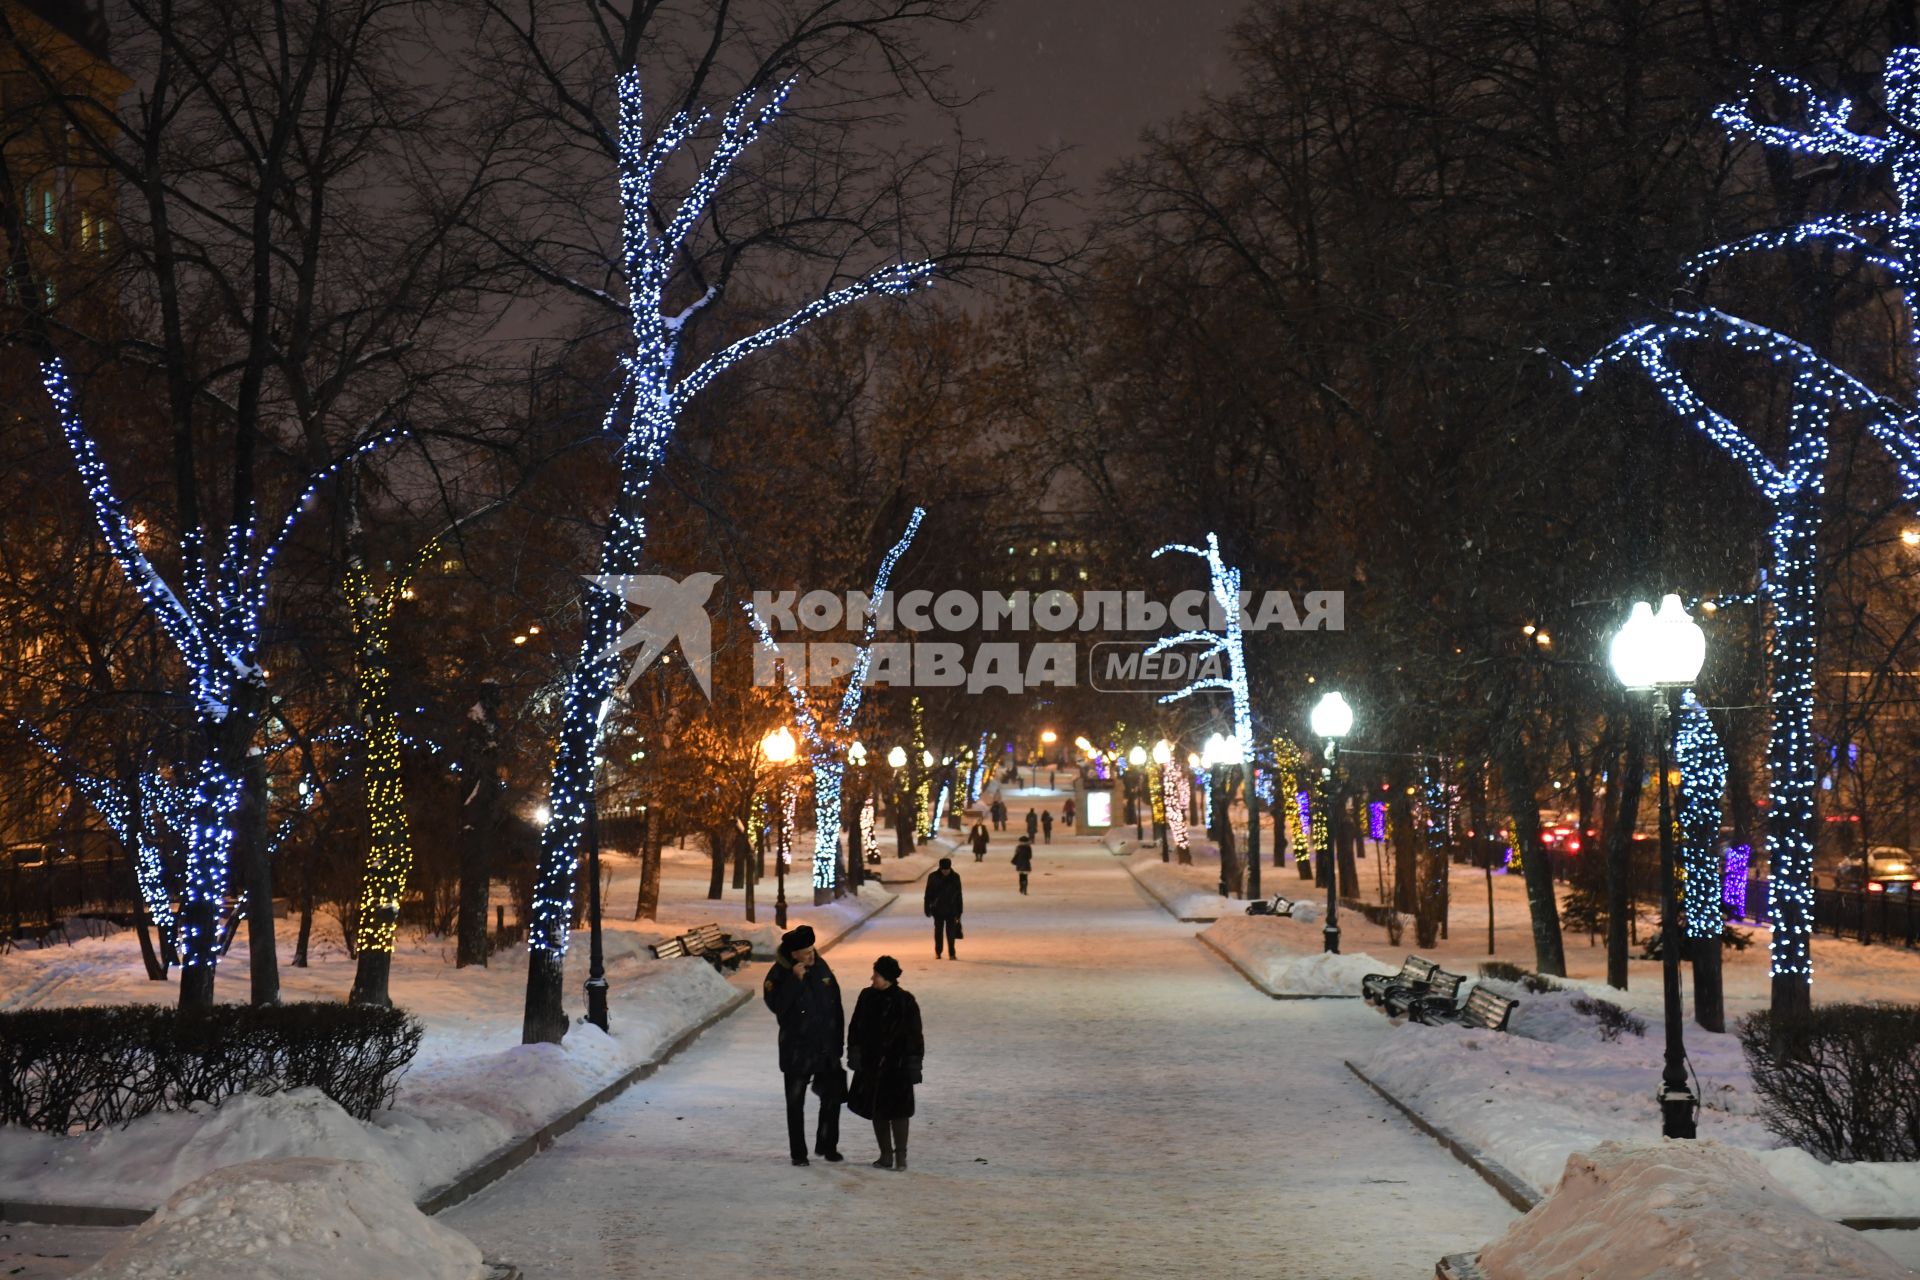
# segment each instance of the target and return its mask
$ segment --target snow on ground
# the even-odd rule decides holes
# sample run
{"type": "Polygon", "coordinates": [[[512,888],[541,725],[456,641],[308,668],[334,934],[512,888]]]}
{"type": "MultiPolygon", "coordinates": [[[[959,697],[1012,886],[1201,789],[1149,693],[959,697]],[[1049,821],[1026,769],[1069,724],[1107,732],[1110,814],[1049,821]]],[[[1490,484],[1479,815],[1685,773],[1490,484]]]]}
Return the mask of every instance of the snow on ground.
{"type": "MultiPolygon", "coordinates": [[[[756,926],[745,923],[738,893],[721,902],[704,901],[706,858],[689,850],[669,850],[664,866],[658,923],[608,920],[603,942],[610,985],[610,1036],[580,1022],[559,1046],[518,1045],[526,966],[524,945],[495,955],[487,968],[454,969],[449,940],[404,938],[393,965],[392,992],[396,1004],[421,1018],[427,1033],[393,1107],[363,1124],[313,1089],[231,1099],[223,1107],[147,1115],[128,1127],[67,1136],[0,1127],[0,1199],[151,1208],[180,1187],[220,1167],[248,1160],[323,1155],[372,1163],[418,1198],[444,1185],[501,1147],[553,1120],[636,1066],[649,1061],[756,981],[749,976],[730,983],[702,960],[652,960],[646,944],[714,919],[769,953],[778,938],[769,891],[756,926]]],[[[172,1001],[175,987],[147,981],[130,932],[0,957],[0,985],[7,1007],[172,1001]]],[[[351,985],[353,969],[334,930],[318,930],[312,967],[294,970],[283,952],[282,977],[285,999],[341,999],[351,985]]],[[[794,901],[790,924],[811,923],[824,940],[835,939],[895,897],[872,883],[860,895],[819,906],[794,901]]],[[[571,1012],[580,1015],[588,949],[582,932],[568,955],[566,997],[571,1012]]],[[[244,935],[219,975],[220,998],[245,999],[244,935]]],[[[638,864],[616,856],[607,902],[631,901],[638,864]]]]}
{"type": "MultiPolygon", "coordinates": [[[[1658,1011],[1643,1015],[1645,1034],[1622,1033],[1609,1042],[1596,1019],[1573,1009],[1576,999],[1608,990],[1590,983],[1564,992],[1534,993],[1508,983],[1490,982],[1491,989],[1519,1000],[1507,1034],[1457,1027],[1401,1026],[1355,1063],[1372,1079],[1425,1117],[1519,1176],[1539,1192],[1553,1185],[1571,1155],[1612,1139],[1648,1141],[1659,1138],[1661,1116],[1652,1098],[1661,1073],[1665,1041],[1658,1011]]],[[[1777,1181],[1825,1217],[1907,1217],[1920,1205],[1920,1164],[1824,1164],[1779,1140],[1765,1125],[1743,1054],[1734,1035],[1709,1033],[1690,1023],[1685,1045],[1704,1100],[1698,1123],[1701,1137],[1750,1151],[1777,1181]]]]}
{"type": "Polygon", "coordinates": [[[351,1277],[355,1280],[478,1280],[486,1271],[477,1247],[457,1232],[418,1212],[401,1186],[376,1165],[341,1160],[293,1158],[244,1163],[221,1169],[176,1192],[156,1214],[83,1275],[88,1280],[194,1280],[239,1272],[253,1280],[315,1280],[319,1277],[351,1277]]]}
{"type": "MultiPolygon", "coordinates": [[[[920,880],[937,865],[940,857],[954,857],[958,863],[962,857],[947,849],[923,843],[915,852],[904,858],[885,856],[878,868],[870,867],[869,871],[879,875],[883,883],[894,885],[910,884],[920,880]]],[[[963,860],[970,862],[972,854],[968,853],[963,860]]]]}
{"type": "Polygon", "coordinates": [[[1821,1219],[1789,1195],[1749,1153],[1714,1142],[1656,1141],[1637,1143],[1603,1143],[1587,1154],[1570,1157],[1554,1194],[1482,1251],[1478,1261],[1490,1280],[1566,1280],[1601,1275],[1613,1280],[1652,1280],[1680,1275],[1705,1280],[1744,1280],[1752,1276],[1790,1276],[1798,1280],[1884,1280],[1913,1274],[1859,1233],[1821,1219]]]}
{"type": "Polygon", "coordinates": [[[1361,980],[1367,974],[1397,972],[1398,962],[1387,963],[1365,953],[1324,954],[1320,929],[1284,917],[1239,915],[1222,917],[1199,935],[1225,953],[1262,988],[1272,995],[1360,997],[1361,980]]]}
{"type": "Polygon", "coordinates": [[[906,1175],[873,1170],[871,1127],[843,1116],[844,1165],[788,1165],[772,1017],[756,1001],[725,1019],[685,1053],[562,1138],[551,1150],[445,1216],[493,1258],[518,1264],[534,1280],[750,1273],[805,1280],[857,1271],[905,1279],[965,1276],[1133,1277],[1286,1275],[1394,1280],[1431,1274],[1437,1258],[1495,1237],[1515,1215],[1490,1189],[1337,1065],[1392,1033],[1385,1021],[1352,1001],[1271,1002],[1140,894],[1116,860],[1093,841],[1057,838],[1038,849],[1031,896],[1019,897],[1011,873],[968,877],[965,957],[935,962],[926,921],[898,908],[880,916],[828,956],[844,986],[860,984],[877,954],[895,955],[923,1009],[928,1048],[906,1175]]]}
{"type": "Polygon", "coordinates": [[[1219,879],[1217,863],[1211,866],[1201,864],[1189,865],[1161,861],[1158,852],[1140,852],[1125,861],[1125,867],[1176,919],[1187,921],[1211,921],[1231,914],[1244,912],[1245,902],[1236,903],[1217,894],[1219,879]]]}

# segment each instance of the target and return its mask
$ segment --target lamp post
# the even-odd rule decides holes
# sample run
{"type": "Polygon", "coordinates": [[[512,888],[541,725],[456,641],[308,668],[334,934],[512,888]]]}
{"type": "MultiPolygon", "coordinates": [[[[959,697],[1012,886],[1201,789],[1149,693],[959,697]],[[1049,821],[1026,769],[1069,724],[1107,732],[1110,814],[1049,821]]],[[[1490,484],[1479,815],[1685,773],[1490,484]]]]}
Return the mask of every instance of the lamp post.
{"type": "Polygon", "coordinates": [[[1212,832],[1220,851],[1220,876],[1218,893],[1223,897],[1230,897],[1235,887],[1229,880],[1229,851],[1233,842],[1230,811],[1225,780],[1227,768],[1240,765],[1242,753],[1237,739],[1214,733],[1203,746],[1202,762],[1209,771],[1209,791],[1212,832]]]}
{"type": "Polygon", "coordinates": [[[604,1032],[609,1030],[608,987],[604,966],[600,880],[599,841],[597,827],[597,789],[587,797],[585,833],[588,851],[589,894],[588,911],[590,926],[589,973],[585,986],[587,1001],[586,1019],[604,1032]]]}
{"type": "Polygon", "coordinates": [[[888,752],[887,761],[892,771],[894,821],[897,835],[897,857],[905,859],[913,850],[913,826],[912,805],[909,791],[902,788],[900,781],[900,771],[908,765],[908,755],[904,748],[896,745],[888,752]]]}
{"type": "Polygon", "coordinates": [[[1675,594],[1664,595],[1657,615],[1645,600],[1633,604],[1628,620],[1611,641],[1609,657],[1615,675],[1629,691],[1646,690],[1653,696],[1657,712],[1664,712],[1658,743],[1663,998],[1666,1036],[1662,1083],[1658,1094],[1664,1137],[1695,1139],[1698,1102],[1690,1089],[1683,1036],[1679,959],[1680,937],[1675,889],[1675,873],[1669,777],[1670,739],[1679,718],[1682,695],[1698,674],[1705,657],[1705,636],[1675,594]]]}
{"type": "Polygon", "coordinates": [[[1137,744],[1129,750],[1127,758],[1130,769],[1128,777],[1129,790],[1134,796],[1133,800],[1136,832],[1136,843],[1144,841],[1143,822],[1141,811],[1142,802],[1147,799],[1142,788],[1137,785],[1139,778],[1138,771],[1144,767],[1148,759],[1147,751],[1141,746],[1137,744]]]}
{"type": "Polygon", "coordinates": [[[1337,901],[1341,802],[1338,789],[1337,758],[1338,741],[1351,731],[1354,713],[1338,691],[1325,694],[1310,712],[1311,731],[1323,740],[1327,789],[1328,844],[1326,853],[1328,874],[1328,897],[1326,921],[1323,927],[1323,950],[1328,954],[1339,954],[1338,899],[1337,901]]]}
{"type": "Polygon", "coordinates": [[[1162,817],[1155,823],[1162,853],[1163,862],[1169,861],[1168,822],[1164,819],[1170,798],[1165,792],[1166,768],[1173,756],[1172,744],[1165,739],[1160,739],[1153,748],[1150,756],[1155,766],[1154,780],[1148,785],[1159,785],[1161,800],[1160,808],[1162,817]]]}
{"type": "Polygon", "coordinates": [[[796,743],[791,733],[784,725],[767,734],[760,744],[761,755],[774,768],[776,829],[775,852],[777,888],[775,910],[776,925],[783,930],[787,929],[788,907],[785,891],[785,876],[790,833],[786,832],[785,779],[785,765],[792,761],[796,753],[796,743]]]}
{"type": "Polygon", "coordinates": [[[846,862],[847,872],[846,879],[851,891],[857,895],[864,878],[864,864],[865,850],[863,842],[862,819],[870,780],[866,772],[867,753],[863,743],[856,739],[848,750],[848,777],[857,784],[852,789],[852,803],[850,807],[843,798],[842,810],[843,822],[848,833],[846,862]]]}

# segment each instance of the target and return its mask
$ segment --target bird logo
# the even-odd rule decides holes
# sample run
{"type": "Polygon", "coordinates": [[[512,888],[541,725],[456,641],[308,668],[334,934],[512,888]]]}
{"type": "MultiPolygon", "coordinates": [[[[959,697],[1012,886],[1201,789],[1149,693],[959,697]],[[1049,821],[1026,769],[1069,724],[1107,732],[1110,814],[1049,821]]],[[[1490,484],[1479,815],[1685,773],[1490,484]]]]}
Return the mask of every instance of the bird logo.
{"type": "Polygon", "coordinates": [[[591,575],[587,580],[597,588],[623,598],[629,606],[645,612],[596,658],[606,660],[629,650],[637,650],[622,688],[630,687],[665,651],[670,643],[678,643],[684,658],[703,692],[711,699],[711,622],[705,607],[721,575],[700,571],[680,580],[662,575],[591,575]]]}

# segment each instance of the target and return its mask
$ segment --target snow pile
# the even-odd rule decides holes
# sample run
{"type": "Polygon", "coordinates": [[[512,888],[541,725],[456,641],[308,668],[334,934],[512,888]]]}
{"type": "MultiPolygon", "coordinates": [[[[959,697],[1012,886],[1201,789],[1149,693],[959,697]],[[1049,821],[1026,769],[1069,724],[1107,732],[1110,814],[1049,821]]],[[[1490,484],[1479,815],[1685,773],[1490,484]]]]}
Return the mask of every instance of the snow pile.
{"type": "Polygon", "coordinates": [[[1274,995],[1359,997],[1362,978],[1368,974],[1395,972],[1399,966],[1380,962],[1366,953],[1329,955],[1309,948],[1323,945],[1319,931],[1279,916],[1224,916],[1199,935],[1227,955],[1262,988],[1274,995]]]}
{"type": "Polygon", "coordinates": [[[1214,920],[1237,911],[1244,911],[1244,903],[1237,907],[1217,893],[1218,879],[1217,867],[1163,863],[1156,851],[1137,854],[1124,863],[1130,872],[1170,913],[1183,920],[1214,920]]]}
{"type": "Polygon", "coordinates": [[[1614,1280],[1685,1276],[1701,1280],[1743,1280],[1750,1276],[1791,1276],[1799,1280],[1860,1280],[1901,1277],[1912,1274],[1856,1232],[1820,1218],[1786,1192],[1751,1154],[1713,1142],[1662,1141],[1650,1143],[1602,1143],[1589,1153],[1570,1156],[1555,1192],[1480,1254],[1479,1264],[1490,1280],[1555,1280],[1602,1275],[1614,1280]]]}
{"type": "Polygon", "coordinates": [[[562,1045],[517,1045],[503,1051],[444,1055],[417,1067],[403,1078],[395,1106],[361,1123],[313,1088],[267,1096],[241,1095],[216,1106],[150,1114],[125,1127],[66,1136],[0,1128],[0,1200],[148,1207],[213,1170],[238,1163],[320,1153],[374,1166],[416,1200],[441,1187],[501,1147],[553,1120],[631,1068],[650,1059],[737,996],[734,987],[703,961],[682,959],[631,964],[613,990],[611,1036],[582,1021],[570,1029],[562,1045]]]}
{"type": "Polygon", "coordinates": [[[465,1237],[419,1212],[401,1186],[379,1167],[356,1161],[299,1158],[255,1161],[224,1168],[176,1192],[154,1216],[82,1276],[90,1280],[189,1280],[240,1273],[255,1280],[476,1280],[486,1272],[480,1251],[465,1237]]]}

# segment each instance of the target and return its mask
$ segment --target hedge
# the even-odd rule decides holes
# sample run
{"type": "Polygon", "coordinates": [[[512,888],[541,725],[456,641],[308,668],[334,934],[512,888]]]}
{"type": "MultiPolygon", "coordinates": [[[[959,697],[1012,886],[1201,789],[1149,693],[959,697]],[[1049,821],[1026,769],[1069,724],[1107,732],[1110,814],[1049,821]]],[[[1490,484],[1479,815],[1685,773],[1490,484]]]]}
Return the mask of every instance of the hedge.
{"type": "Polygon", "coordinates": [[[139,1005],[29,1010],[0,1014],[0,1121],[59,1134],[124,1124],[151,1112],[177,1110],[243,1093],[269,1094],[306,1085],[317,1088],[362,1121],[392,1102],[399,1080],[419,1047],[423,1027],[403,1010],[318,1002],[268,1006],[220,1005],[209,1011],[184,1014],[174,1008],[139,1005]]]}

